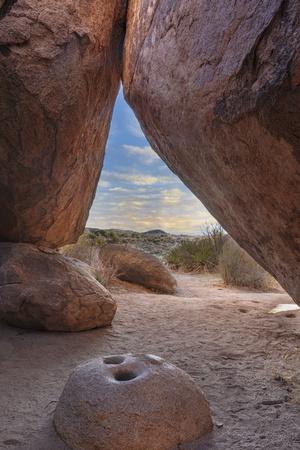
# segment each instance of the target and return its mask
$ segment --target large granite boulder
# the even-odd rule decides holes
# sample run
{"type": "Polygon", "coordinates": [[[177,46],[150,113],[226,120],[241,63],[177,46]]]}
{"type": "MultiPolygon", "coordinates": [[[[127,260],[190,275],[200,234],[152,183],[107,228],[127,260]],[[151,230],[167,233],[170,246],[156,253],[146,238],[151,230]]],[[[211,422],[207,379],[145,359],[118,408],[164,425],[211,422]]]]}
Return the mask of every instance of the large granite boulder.
{"type": "Polygon", "coordinates": [[[113,106],[118,89],[121,71],[121,56],[126,8],[126,0],[19,0],[0,3],[0,208],[1,212],[0,231],[0,241],[26,242],[53,247],[76,241],[84,228],[95,191],[103,159],[113,106]]]}
{"type": "Polygon", "coordinates": [[[179,0],[132,0],[129,5],[123,76],[127,101],[133,108],[152,146],[167,164],[200,199],[239,244],[265,268],[272,273],[295,300],[300,304],[300,31],[300,4],[298,0],[238,0],[234,2],[179,0]]]}
{"type": "Polygon", "coordinates": [[[169,450],[180,444],[196,440],[212,429],[212,421],[208,404],[204,396],[189,375],[158,357],[151,355],[119,355],[95,359],[80,366],[72,373],[66,385],[56,408],[54,419],[56,430],[71,450],[169,450]]]}
{"type": "Polygon", "coordinates": [[[145,287],[166,294],[172,294],[176,291],[177,283],[175,278],[164,264],[156,257],[128,245],[108,244],[99,249],[100,255],[100,263],[105,267],[114,269],[115,276],[121,280],[144,286],[145,287]]]}
{"type": "Polygon", "coordinates": [[[54,331],[81,331],[110,325],[117,309],[116,304],[109,292],[87,271],[83,265],[52,250],[41,248],[28,244],[20,244],[0,243],[0,319],[12,325],[27,328],[31,328],[54,331]]]}

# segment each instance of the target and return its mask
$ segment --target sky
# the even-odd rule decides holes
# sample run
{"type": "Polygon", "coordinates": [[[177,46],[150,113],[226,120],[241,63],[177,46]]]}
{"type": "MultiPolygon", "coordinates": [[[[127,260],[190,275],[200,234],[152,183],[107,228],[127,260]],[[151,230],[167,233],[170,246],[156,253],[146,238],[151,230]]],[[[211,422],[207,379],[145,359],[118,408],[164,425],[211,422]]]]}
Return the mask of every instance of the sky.
{"type": "Polygon", "coordinates": [[[179,234],[200,234],[206,225],[216,221],[201,203],[185,186],[177,176],[172,173],[166,165],[151,148],[142,131],[132,111],[125,101],[121,90],[118,96],[114,111],[105,157],[104,165],[94,201],[87,224],[87,227],[128,229],[138,231],[146,231],[152,229],[162,229],[167,232],[179,234]]]}

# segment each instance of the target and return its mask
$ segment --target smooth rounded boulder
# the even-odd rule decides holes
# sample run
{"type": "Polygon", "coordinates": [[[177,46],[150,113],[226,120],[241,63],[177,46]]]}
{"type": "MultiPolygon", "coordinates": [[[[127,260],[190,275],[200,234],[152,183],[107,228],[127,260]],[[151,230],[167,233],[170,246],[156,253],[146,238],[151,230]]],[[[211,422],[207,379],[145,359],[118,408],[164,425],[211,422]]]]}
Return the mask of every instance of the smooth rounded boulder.
{"type": "Polygon", "coordinates": [[[125,26],[126,0],[19,0],[0,3],[0,208],[1,212],[0,231],[0,241],[26,242],[55,248],[76,241],[83,231],[94,196],[103,160],[113,107],[120,83],[122,46],[125,26]]]}
{"type": "Polygon", "coordinates": [[[145,287],[166,294],[174,294],[177,287],[177,283],[175,278],[164,264],[156,257],[128,245],[108,244],[99,249],[99,257],[100,261],[104,266],[111,267],[114,269],[116,277],[121,280],[144,286],[145,287]]]}
{"type": "Polygon", "coordinates": [[[182,443],[193,442],[212,430],[212,421],[209,406],[204,396],[190,376],[175,366],[154,355],[130,355],[101,356],[78,367],[71,375],[58,402],[54,417],[54,422],[57,432],[67,445],[73,450],[170,450],[182,443]]]}
{"type": "Polygon", "coordinates": [[[52,250],[44,248],[38,248],[29,244],[20,244],[0,243],[0,319],[11,325],[26,328],[54,331],[81,331],[110,325],[114,317],[117,308],[116,303],[109,292],[86,270],[84,266],[71,258],[67,258],[52,250]]]}
{"type": "Polygon", "coordinates": [[[300,44],[300,4],[298,0],[239,0],[234,2],[179,0],[155,0],[151,2],[144,0],[131,0],[129,4],[123,75],[126,99],[134,110],[151,145],[166,163],[204,204],[239,244],[279,281],[296,302],[300,303],[300,44]]]}

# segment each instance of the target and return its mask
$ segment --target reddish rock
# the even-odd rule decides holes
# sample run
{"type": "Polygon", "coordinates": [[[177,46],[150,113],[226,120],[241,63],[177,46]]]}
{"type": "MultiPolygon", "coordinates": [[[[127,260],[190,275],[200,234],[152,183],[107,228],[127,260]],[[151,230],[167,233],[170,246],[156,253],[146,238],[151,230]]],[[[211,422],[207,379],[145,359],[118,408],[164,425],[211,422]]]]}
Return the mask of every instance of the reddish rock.
{"type": "Polygon", "coordinates": [[[0,206],[1,212],[0,241],[28,242],[54,247],[75,241],[83,231],[96,188],[103,157],[113,106],[119,85],[121,66],[121,48],[123,40],[125,15],[125,0],[22,0],[0,2],[0,206]]]}
{"type": "Polygon", "coordinates": [[[133,108],[152,146],[168,165],[201,200],[226,229],[260,264],[274,275],[300,305],[300,28],[300,3],[296,0],[239,0],[234,2],[178,0],[132,0],[129,5],[123,76],[127,101],[133,108]]]}
{"type": "Polygon", "coordinates": [[[166,294],[174,294],[176,290],[177,286],[176,280],[166,266],[156,257],[134,248],[127,245],[107,244],[100,251],[100,260],[104,267],[113,269],[116,277],[121,280],[144,286],[145,287],[166,294]]]}
{"type": "Polygon", "coordinates": [[[117,309],[116,303],[108,291],[99,283],[94,278],[84,264],[71,258],[67,258],[52,250],[43,248],[38,248],[29,244],[20,244],[0,243],[0,319],[12,325],[27,328],[31,328],[55,331],[81,331],[110,325],[117,309]]]}

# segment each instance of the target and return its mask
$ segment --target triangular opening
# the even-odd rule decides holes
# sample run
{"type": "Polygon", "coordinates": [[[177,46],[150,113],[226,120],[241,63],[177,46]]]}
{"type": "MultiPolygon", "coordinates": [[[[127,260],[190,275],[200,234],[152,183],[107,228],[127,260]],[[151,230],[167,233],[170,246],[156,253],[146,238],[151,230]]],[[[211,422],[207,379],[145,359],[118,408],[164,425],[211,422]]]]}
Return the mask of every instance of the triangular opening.
{"type": "Polygon", "coordinates": [[[93,205],[90,212],[87,227],[106,229],[128,229],[141,232],[153,229],[161,229],[169,233],[199,235],[203,227],[209,223],[215,223],[215,220],[203,205],[189,190],[176,175],[174,175],[166,165],[152,149],[147,141],[133,112],[123,98],[122,88],[117,98],[113,116],[103,169],[93,205]]]}

